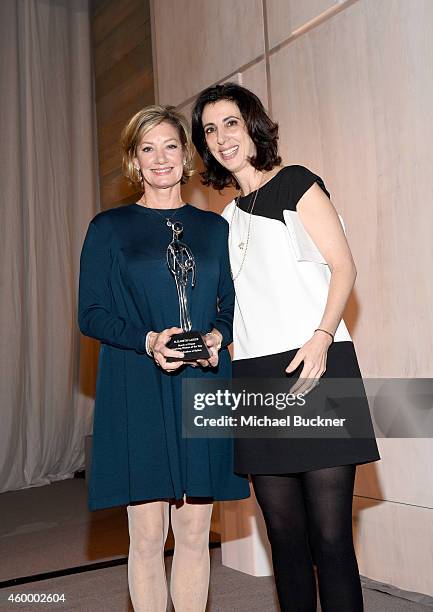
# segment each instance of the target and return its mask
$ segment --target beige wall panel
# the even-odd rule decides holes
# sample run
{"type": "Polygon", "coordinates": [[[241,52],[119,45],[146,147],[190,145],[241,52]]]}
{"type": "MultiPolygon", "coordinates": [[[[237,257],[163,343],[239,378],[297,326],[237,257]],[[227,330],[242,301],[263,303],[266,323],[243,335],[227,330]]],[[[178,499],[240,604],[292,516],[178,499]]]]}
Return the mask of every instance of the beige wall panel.
{"type": "Polygon", "coordinates": [[[265,107],[268,108],[268,99],[267,86],[266,67],[265,60],[263,60],[246,69],[244,72],[240,73],[239,83],[254,92],[260,99],[265,107]]]}
{"type": "Polygon", "coordinates": [[[178,105],[187,100],[208,85],[220,80],[241,66],[250,62],[264,52],[262,4],[260,0],[220,0],[216,2],[197,2],[197,0],[154,0],[153,7],[155,28],[153,32],[155,57],[154,64],[157,74],[158,98],[161,103],[178,105]]]}
{"type": "Polygon", "coordinates": [[[425,112],[422,126],[419,117],[433,102],[433,85],[428,75],[433,49],[432,44],[433,4],[427,1],[417,3],[424,8],[414,17],[404,0],[396,1],[390,5],[366,0],[354,4],[307,34],[300,37],[271,57],[271,75],[273,114],[280,122],[283,154],[288,161],[307,165],[323,174],[330,187],[336,207],[343,215],[359,275],[349,324],[355,337],[364,374],[374,376],[429,376],[433,363],[433,346],[426,330],[433,326],[432,286],[420,280],[430,276],[433,246],[428,236],[433,226],[433,207],[423,207],[422,214],[413,214],[420,202],[433,196],[432,170],[429,165],[428,143],[432,140],[433,121],[425,112]],[[414,302],[419,312],[414,316],[414,302]]]}
{"type": "Polygon", "coordinates": [[[431,471],[433,452],[433,439],[407,439],[379,439],[378,443],[382,460],[373,464],[358,466],[355,487],[355,493],[360,496],[383,500],[398,502],[413,505],[433,508],[433,491],[431,471]]]}
{"type": "Polygon", "coordinates": [[[266,0],[266,6],[268,27],[269,47],[271,48],[285,40],[294,32],[300,28],[306,25],[313,20],[327,13],[334,8],[339,8],[343,0],[266,0]]]}
{"type": "Polygon", "coordinates": [[[306,37],[302,37],[278,52],[270,58],[271,91],[273,116],[280,124],[280,149],[285,162],[290,163],[299,163],[310,166],[312,170],[323,174],[323,166],[321,140],[320,109],[314,67],[314,60],[311,46],[306,37]]]}
{"type": "Polygon", "coordinates": [[[238,72],[220,82],[222,83],[233,82],[248,88],[253,91],[262,101],[266,108],[268,104],[267,95],[267,85],[266,64],[264,59],[256,62],[251,65],[242,72],[238,72]]]}
{"type": "Polygon", "coordinates": [[[433,53],[433,3],[429,0],[418,0],[414,3],[400,0],[389,3],[379,3],[370,0],[364,4],[369,35],[369,72],[374,123],[371,127],[375,134],[376,143],[378,227],[377,258],[379,297],[382,314],[381,324],[383,331],[379,355],[380,361],[390,361],[390,375],[430,377],[433,369],[433,345],[430,333],[425,332],[433,328],[433,284],[424,280],[432,276],[433,244],[431,237],[433,222],[433,206],[426,204],[433,199],[432,143],[433,139],[433,83],[432,79],[433,53]]]}
{"type": "Polygon", "coordinates": [[[433,558],[431,546],[433,539],[433,508],[421,508],[390,502],[381,502],[355,497],[353,510],[355,539],[360,573],[374,580],[398,586],[402,589],[426,594],[433,596],[433,558]]]}

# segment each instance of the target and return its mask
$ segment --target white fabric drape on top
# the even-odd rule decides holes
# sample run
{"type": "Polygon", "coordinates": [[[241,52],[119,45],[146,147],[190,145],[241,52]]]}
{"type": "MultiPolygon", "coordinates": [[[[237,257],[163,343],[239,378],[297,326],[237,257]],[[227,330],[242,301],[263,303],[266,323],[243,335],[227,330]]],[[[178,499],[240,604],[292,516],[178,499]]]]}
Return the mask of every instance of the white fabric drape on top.
{"type": "Polygon", "coordinates": [[[2,89],[0,111],[1,156],[0,165],[1,238],[0,242],[1,338],[1,362],[0,491],[42,484],[67,477],[84,465],[84,435],[91,430],[93,400],[91,383],[94,373],[94,345],[81,340],[76,323],[76,307],[79,253],[88,222],[97,211],[96,176],[90,30],[88,0],[1,0],[0,5],[0,76],[2,89]],[[80,345],[83,360],[80,367],[80,345]]]}

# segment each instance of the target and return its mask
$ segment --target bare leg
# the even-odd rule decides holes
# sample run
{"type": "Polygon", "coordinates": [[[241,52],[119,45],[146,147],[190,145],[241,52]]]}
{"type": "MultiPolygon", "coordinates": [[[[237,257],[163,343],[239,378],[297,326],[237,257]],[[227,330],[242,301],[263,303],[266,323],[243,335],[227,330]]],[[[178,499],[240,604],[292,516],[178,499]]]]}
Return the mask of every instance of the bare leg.
{"type": "Polygon", "coordinates": [[[171,516],[172,527],[175,539],[175,550],[173,558],[171,580],[171,595],[176,612],[204,612],[206,607],[209,582],[210,565],[208,544],[209,538],[210,521],[212,512],[212,503],[190,503],[186,502],[179,506],[172,505],[171,516]]]}
{"type": "Polygon", "coordinates": [[[130,595],[135,612],[166,612],[167,600],[167,587],[164,560],[164,545],[166,540],[169,522],[169,503],[164,501],[156,501],[133,505],[127,507],[130,541],[128,561],[128,579],[130,595]]]}

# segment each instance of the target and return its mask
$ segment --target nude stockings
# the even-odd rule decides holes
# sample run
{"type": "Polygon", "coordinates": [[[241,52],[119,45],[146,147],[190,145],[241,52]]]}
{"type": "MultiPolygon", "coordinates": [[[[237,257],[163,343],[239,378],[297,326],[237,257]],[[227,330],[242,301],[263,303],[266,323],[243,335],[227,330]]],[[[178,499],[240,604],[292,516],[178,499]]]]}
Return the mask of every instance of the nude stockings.
{"type": "Polygon", "coordinates": [[[169,525],[169,511],[171,507],[171,520],[175,541],[175,549],[172,565],[170,588],[171,595],[176,612],[204,612],[207,600],[210,566],[208,544],[212,504],[194,503],[184,503],[179,507],[164,501],[157,501],[127,506],[130,540],[128,563],[128,578],[130,594],[135,612],[165,612],[167,604],[167,586],[164,561],[164,547],[169,525]]]}

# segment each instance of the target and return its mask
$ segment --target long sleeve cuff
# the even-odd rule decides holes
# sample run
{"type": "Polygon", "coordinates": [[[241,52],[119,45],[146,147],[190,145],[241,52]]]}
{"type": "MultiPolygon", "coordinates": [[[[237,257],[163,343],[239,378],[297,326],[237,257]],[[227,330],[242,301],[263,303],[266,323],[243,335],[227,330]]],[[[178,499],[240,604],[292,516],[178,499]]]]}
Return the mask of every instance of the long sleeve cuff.
{"type": "Polygon", "coordinates": [[[217,318],[214,327],[220,332],[222,336],[222,340],[221,347],[226,348],[230,344],[231,344],[233,340],[232,325],[229,325],[224,321],[217,318]]]}

